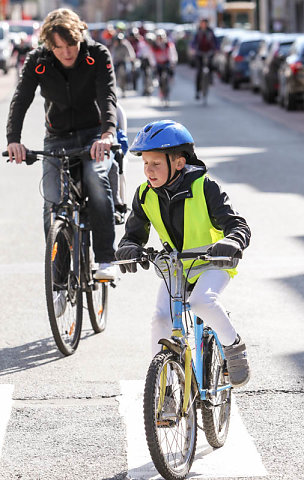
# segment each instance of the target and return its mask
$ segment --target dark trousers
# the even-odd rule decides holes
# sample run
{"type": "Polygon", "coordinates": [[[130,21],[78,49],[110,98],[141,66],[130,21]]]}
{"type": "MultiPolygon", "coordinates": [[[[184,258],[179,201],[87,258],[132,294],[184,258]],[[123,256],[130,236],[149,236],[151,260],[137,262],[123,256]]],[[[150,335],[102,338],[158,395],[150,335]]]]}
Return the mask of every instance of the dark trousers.
{"type": "MultiPolygon", "coordinates": [[[[108,263],[114,260],[114,242],[115,232],[114,209],[112,194],[108,177],[108,173],[112,165],[113,157],[112,154],[110,158],[106,157],[104,161],[98,163],[92,160],[82,159],[82,179],[84,188],[88,195],[88,199],[89,220],[92,232],[94,254],[96,263],[108,263]]],[[[59,171],[60,161],[55,159],[44,159],[43,164],[44,217],[44,226],[45,236],[47,236],[51,223],[51,207],[53,203],[58,203],[60,199],[60,173],[59,171]]],[[[94,127],[73,132],[60,136],[51,134],[47,132],[44,142],[44,150],[55,150],[63,147],[67,150],[74,148],[83,147],[90,145],[96,140],[100,139],[100,127],[94,127]]]]}
{"type": "MultiPolygon", "coordinates": [[[[202,71],[203,69],[205,59],[204,59],[203,55],[196,55],[196,70],[197,68],[196,75],[196,92],[199,93],[201,88],[202,71]]],[[[208,55],[207,64],[209,71],[210,80],[212,80],[213,59],[213,55],[208,55]]]]}

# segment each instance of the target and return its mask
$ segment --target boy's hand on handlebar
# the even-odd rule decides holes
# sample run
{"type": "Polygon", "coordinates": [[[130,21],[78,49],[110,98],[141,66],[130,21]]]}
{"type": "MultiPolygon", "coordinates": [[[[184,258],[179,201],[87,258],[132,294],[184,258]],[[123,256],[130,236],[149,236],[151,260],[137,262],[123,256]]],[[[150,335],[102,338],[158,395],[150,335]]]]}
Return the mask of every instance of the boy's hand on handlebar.
{"type": "Polygon", "coordinates": [[[213,246],[208,249],[208,253],[212,256],[216,257],[217,256],[231,257],[234,258],[233,262],[217,261],[212,262],[219,267],[223,268],[227,267],[228,268],[235,267],[238,262],[236,258],[241,258],[241,249],[239,243],[236,241],[228,238],[224,238],[216,242],[213,246]]]}
{"type": "Polygon", "coordinates": [[[101,139],[94,142],[91,148],[90,152],[92,159],[94,159],[97,163],[104,160],[104,155],[110,156],[110,150],[114,140],[112,133],[108,132],[106,132],[102,134],[101,139]]]}
{"type": "Polygon", "coordinates": [[[17,143],[11,143],[7,146],[7,150],[9,154],[9,161],[12,162],[15,160],[17,164],[19,164],[26,159],[26,149],[23,144],[17,143]]]}
{"type": "MultiPolygon", "coordinates": [[[[135,258],[141,257],[143,253],[143,248],[138,245],[134,244],[130,244],[119,248],[118,249],[115,254],[116,260],[127,260],[135,258]]],[[[126,273],[127,271],[131,273],[136,273],[137,269],[137,265],[134,261],[134,263],[126,264],[119,265],[120,269],[122,273],[126,273]]],[[[149,264],[148,260],[139,263],[145,269],[149,269],[149,264]]]]}

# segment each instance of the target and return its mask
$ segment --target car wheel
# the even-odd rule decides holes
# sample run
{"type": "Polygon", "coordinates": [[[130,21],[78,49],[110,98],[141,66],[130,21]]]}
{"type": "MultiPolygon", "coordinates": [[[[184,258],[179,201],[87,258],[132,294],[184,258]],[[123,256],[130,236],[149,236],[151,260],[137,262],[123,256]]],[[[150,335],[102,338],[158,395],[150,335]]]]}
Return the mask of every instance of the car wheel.
{"type": "Polygon", "coordinates": [[[295,97],[294,95],[287,92],[285,96],[285,100],[284,105],[287,111],[290,111],[295,110],[296,104],[295,97]]]}

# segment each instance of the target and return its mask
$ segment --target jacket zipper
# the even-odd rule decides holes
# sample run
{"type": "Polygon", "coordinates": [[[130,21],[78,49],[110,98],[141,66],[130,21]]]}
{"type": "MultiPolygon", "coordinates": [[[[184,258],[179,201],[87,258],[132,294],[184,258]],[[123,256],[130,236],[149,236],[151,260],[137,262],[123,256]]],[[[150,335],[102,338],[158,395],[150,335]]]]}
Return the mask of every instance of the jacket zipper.
{"type": "MultiPolygon", "coordinates": [[[[70,86],[69,82],[66,82],[66,87],[67,95],[69,106],[71,106],[71,97],[70,86]]],[[[73,111],[71,107],[70,111],[71,109],[71,130],[73,130],[74,124],[73,111]]]]}

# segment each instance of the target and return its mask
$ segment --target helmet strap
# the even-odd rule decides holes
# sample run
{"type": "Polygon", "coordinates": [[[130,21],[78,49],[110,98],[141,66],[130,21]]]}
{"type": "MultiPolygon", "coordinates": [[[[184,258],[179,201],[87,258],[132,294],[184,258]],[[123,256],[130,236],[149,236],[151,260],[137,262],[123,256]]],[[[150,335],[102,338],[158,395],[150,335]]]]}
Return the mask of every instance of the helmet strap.
{"type": "Polygon", "coordinates": [[[169,154],[166,153],[166,159],[168,167],[168,176],[167,181],[161,186],[163,187],[167,186],[170,183],[179,175],[180,171],[178,170],[177,169],[171,179],[172,168],[171,167],[171,163],[170,159],[169,154]]]}

